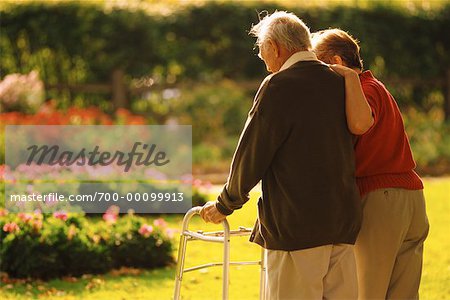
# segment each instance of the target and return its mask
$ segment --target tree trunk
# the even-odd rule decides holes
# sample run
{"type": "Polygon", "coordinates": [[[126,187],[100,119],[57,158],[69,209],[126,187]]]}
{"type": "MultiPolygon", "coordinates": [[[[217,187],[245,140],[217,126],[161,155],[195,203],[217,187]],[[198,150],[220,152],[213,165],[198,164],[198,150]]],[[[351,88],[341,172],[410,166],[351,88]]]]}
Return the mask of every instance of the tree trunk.
{"type": "Polygon", "coordinates": [[[112,73],[112,100],[114,105],[114,109],[127,107],[127,92],[124,80],[124,71],[121,69],[115,69],[112,73]]]}
{"type": "Polygon", "coordinates": [[[445,121],[450,121],[450,69],[447,70],[447,72],[444,87],[444,107],[445,117],[445,121]]]}

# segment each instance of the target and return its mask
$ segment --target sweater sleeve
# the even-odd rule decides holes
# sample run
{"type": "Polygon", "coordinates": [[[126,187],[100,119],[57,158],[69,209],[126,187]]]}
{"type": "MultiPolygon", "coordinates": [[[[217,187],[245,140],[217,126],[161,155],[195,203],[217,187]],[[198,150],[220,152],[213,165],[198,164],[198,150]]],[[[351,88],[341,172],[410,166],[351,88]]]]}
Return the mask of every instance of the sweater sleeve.
{"type": "Polygon", "coordinates": [[[378,122],[381,110],[381,104],[379,100],[380,98],[379,93],[376,86],[373,83],[369,82],[370,83],[366,83],[362,84],[363,93],[366,98],[367,102],[372,110],[373,123],[372,126],[362,135],[365,135],[372,131],[373,129],[377,127],[378,122]]]}
{"type": "Polygon", "coordinates": [[[249,199],[249,193],[254,186],[261,180],[268,169],[278,149],[289,134],[289,127],[285,112],[286,108],[281,104],[283,96],[278,87],[270,79],[264,82],[250,112],[233,157],[229,176],[226,184],[216,203],[216,207],[222,214],[229,215],[235,210],[241,208],[249,199]]]}
{"type": "Polygon", "coordinates": [[[377,100],[380,98],[377,89],[374,85],[370,83],[365,83],[367,84],[362,85],[363,91],[367,101],[370,106],[372,110],[372,114],[374,119],[374,122],[372,126],[368,131],[369,132],[373,128],[376,126],[380,112],[381,108],[380,105],[381,103],[377,100]]]}

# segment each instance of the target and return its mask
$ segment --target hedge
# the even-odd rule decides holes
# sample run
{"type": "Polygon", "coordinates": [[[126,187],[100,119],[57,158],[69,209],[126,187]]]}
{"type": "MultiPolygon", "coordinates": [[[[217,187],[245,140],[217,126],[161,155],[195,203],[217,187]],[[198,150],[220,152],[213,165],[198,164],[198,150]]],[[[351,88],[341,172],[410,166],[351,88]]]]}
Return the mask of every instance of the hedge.
{"type": "MultiPolygon", "coordinates": [[[[250,25],[258,21],[257,11],[283,9],[280,5],[252,2],[245,3],[208,3],[201,6],[190,6],[181,8],[168,16],[150,14],[140,10],[115,9],[107,10],[98,5],[78,2],[50,3],[29,2],[19,5],[3,6],[1,22],[2,32],[0,39],[2,77],[9,73],[27,73],[33,69],[39,69],[45,83],[65,83],[102,82],[109,81],[113,69],[123,69],[129,79],[144,76],[151,76],[172,82],[183,79],[205,80],[220,77],[243,79],[261,78],[266,71],[252,49],[255,40],[247,35],[250,25]]],[[[380,75],[394,77],[413,77],[430,79],[443,78],[450,64],[450,36],[447,31],[450,26],[450,4],[439,10],[419,10],[413,11],[387,6],[373,6],[369,8],[347,7],[318,8],[314,7],[289,9],[306,21],[313,31],[330,27],[340,27],[349,31],[361,40],[363,58],[367,67],[376,69],[380,75]]]]}

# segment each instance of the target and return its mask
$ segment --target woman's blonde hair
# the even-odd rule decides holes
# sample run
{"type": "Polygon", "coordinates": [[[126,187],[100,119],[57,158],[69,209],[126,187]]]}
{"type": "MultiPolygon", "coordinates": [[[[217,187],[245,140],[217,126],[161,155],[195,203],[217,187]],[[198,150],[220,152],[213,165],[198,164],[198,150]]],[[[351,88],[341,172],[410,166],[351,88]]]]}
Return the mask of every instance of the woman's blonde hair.
{"type": "Polygon", "coordinates": [[[363,62],[360,56],[360,47],[358,41],[345,31],[338,29],[329,29],[312,33],[312,42],[313,50],[316,54],[318,58],[326,63],[331,63],[331,58],[336,55],[340,56],[347,67],[354,68],[363,69],[363,62]]]}

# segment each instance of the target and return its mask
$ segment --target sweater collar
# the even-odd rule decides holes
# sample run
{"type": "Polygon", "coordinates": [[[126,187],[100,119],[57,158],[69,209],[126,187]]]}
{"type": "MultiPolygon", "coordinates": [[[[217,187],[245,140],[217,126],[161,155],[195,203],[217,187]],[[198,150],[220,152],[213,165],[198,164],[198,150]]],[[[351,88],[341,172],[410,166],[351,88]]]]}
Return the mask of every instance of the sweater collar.
{"type": "Polygon", "coordinates": [[[363,72],[359,74],[359,77],[362,79],[367,79],[371,78],[374,79],[374,77],[371,71],[370,70],[367,70],[363,71],[363,72]]]}
{"type": "Polygon", "coordinates": [[[291,55],[282,66],[279,71],[282,71],[290,67],[296,63],[300,61],[316,61],[318,60],[315,54],[311,51],[300,51],[291,55]]]}

